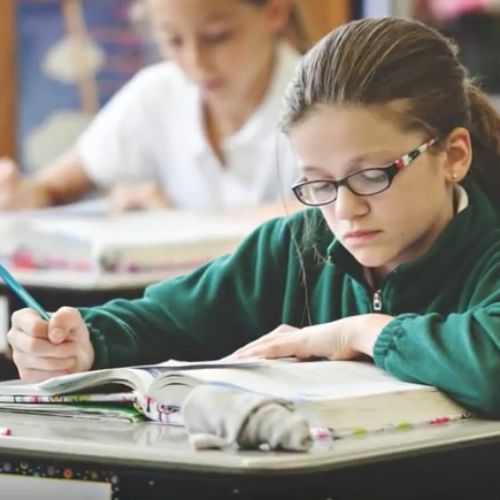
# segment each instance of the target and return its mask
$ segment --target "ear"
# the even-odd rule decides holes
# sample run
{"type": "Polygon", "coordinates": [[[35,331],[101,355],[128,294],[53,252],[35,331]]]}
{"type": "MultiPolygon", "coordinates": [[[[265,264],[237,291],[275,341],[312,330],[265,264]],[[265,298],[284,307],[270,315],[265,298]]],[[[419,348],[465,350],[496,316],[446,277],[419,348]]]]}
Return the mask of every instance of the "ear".
{"type": "Polygon", "coordinates": [[[268,0],[265,7],[268,25],[271,31],[278,33],[283,31],[287,26],[291,10],[291,4],[290,0],[268,0]]]}
{"type": "Polygon", "coordinates": [[[472,150],[470,133],[465,127],[457,127],[450,132],[446,138],[444,146],[446,156],[445,171],[446,180],[451,184],[459,183],[466,176],[471,165],[472,157],[472,150]]]}

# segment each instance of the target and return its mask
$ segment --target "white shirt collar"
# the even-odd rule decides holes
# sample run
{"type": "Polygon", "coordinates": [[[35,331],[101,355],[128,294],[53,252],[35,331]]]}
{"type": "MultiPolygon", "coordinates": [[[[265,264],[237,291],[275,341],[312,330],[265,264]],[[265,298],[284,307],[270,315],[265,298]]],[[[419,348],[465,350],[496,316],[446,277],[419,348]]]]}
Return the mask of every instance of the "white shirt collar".
{"type": "Polygon", "coordinates": [[[457,206],[456,212],[457,214],[464,210],[468,207],[469,203],[468,195],[466,191],[461,185],[457,184],[454,187],[454,195],[456,203],[456,208],[457,206]]]}

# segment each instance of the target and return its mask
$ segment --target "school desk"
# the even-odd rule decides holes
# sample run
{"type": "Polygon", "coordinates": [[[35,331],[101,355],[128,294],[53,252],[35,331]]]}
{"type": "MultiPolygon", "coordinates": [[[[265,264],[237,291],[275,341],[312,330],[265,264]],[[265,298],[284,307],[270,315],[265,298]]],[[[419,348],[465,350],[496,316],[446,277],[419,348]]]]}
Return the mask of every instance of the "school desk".
{"type": "Polygon", "coordinates": [[[500,475],[498,471],[498,456],[500,452],[500,422],[470,420],[394,433],[388,432],[318,444],[308,453],[241,451],[193,451],[183,429],[150,423],[134,424],[54,417],[22,415],[1,412],[0,425],[11,430],[11,436],[0,436],[0,489],[3,498],[16,498],[6,492],[37,492],[32,498],[60,498],[106,500],[186,499],[249,500],[284,499],[325,500],[363,499],[496,499],[500,488],[500,475]]]}

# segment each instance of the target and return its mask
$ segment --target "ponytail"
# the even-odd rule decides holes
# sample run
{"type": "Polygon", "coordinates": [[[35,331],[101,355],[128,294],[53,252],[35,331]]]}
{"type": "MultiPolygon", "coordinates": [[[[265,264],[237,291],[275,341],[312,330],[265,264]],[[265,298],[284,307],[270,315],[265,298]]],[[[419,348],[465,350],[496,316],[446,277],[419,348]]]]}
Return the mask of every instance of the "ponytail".
{"type": "Polygon", "coordinates": [[[470,118],[470,130],[472,137],[473,163],[469,174],[487,196],[492,204],[500,210],[500,116],[491,105],[487,97],[481,90],[471,83],[466,83],[466,95],[469,100],[470,118]]]}

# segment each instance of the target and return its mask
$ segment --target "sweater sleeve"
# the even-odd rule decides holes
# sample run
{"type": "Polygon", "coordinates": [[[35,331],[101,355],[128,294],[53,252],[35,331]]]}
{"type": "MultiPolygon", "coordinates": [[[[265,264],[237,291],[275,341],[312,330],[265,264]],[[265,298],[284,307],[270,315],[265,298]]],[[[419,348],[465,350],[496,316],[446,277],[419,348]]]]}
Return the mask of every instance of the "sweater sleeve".
{"type": "Polygon", "coordinates": [[[376,364],[401,379],[435,386],[446,392],[453,398],[470,409],[492,415],[500,415],[500,390],[498,384],[500,377],[500,261],[497,257],[497,261],[487,266],[480,279],[474,286],[464,286],[464,290],[469,290],[467,297],[462,297],[456,311],[446,315],[434,313],[424,314],[405,314],[398,316],[386,326],[377,339],[374,349],[374,360],[376,364]]]}
{"type": "Polygon", "coordinates": [[[219,358],[230,353],[237,348],[276,327],[281,321],[280,315],[285,283],[287,255],[290,251],[288,226],[285,220],[277,219],[263,225],[247,238],[234,253],[216,259],[204,265],[188,275],[174,278],[147,288],[143,297],[133,301],[118,299],[98,307],[81,309],[84,318],[89,327],[96,355],[94,368],[157,362],[170,358],[191,360],[219,358]]]}

